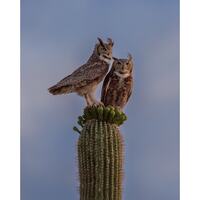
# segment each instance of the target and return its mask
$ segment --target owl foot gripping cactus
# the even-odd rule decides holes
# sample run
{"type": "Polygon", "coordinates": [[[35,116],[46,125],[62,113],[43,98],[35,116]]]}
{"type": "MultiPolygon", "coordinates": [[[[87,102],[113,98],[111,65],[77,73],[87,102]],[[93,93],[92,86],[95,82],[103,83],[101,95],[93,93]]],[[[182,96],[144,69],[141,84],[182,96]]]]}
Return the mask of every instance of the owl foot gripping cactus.
{"type": "Polygon", "coordinates": [[[78,154],[79,168],[80,190],[80,200],[122,200],[122,184],[123,162],[123,139],[118,127],[127,119],[125,114],[117,109],[110,106],[106,107],[102,106],[93,106],[89,107],[86,107],[84,111],[84,115],[78,118],[78,124],[83,128],[80,130],[74,126],[74,130],[80,133],[80,136],[78,142],[78,154]]]}

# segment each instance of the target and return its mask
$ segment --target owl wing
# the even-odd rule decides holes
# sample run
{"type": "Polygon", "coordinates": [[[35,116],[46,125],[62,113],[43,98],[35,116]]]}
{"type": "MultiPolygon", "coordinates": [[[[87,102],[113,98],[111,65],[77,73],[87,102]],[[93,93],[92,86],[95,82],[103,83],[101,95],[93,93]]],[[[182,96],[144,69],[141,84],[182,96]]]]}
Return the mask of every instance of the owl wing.
{"type": "Polygon", "coordinates": [[[63,79],[57,84],[63,86],[67,85],[82,86],[82,87],[102,76],[106,76],[105,75],[107,72],[109,67],[110,66],[106,64],[101,62],[96,62],[94,63],[89,65],[87,64],[84,65],[79,68],[70,75],[63,79]]]}
{"type": "Polygon", "coordinates": [[[128,87],[127,96],[127,103],[129,99],[132,94],[133,88],[133,79],[131,75],[128,81],[128,85],[127,89],[128,87]]]}
{"type": "MultiPolygon", "coordinates": [[[[66,88],[62,90],[64,91],[62,92],[67,92],[66,87],[70,88],[70,92],[73,92],[73,88],[75,89],[81,87],[83,87],[96,80],[101,80],[106,74],[109,68],[109,65],[103,62],[94,62],[96,63],[88,64],[87,63],[83,65],[76,70],[70,75],[66,77],[60,81],[55,85],[53,87],[49,88],[49,92],[55,94],[62,88],[66,88]]],[[[59,91],[58,95],[60,93],[59,91]]]]}
{"type": "Polygon", "coordinates": [[[108,90],[110,87],[111,79],[112,81],[113,70],[111,69],[110,71],[106,76],[104,80],[101,92],[101,102],[105,102],[105,97],[107,96],[108,90]]]}

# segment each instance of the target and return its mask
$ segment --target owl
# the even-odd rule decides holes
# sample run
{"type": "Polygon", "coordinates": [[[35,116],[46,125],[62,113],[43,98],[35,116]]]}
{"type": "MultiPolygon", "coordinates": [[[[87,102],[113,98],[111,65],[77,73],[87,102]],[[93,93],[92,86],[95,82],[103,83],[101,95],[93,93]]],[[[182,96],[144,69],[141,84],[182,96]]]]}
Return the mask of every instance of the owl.
{"type": "Polygon", "coordinates": [[[110,71],[107,75],[103,83],[103,85],[101,95],[101,100],[104,104],[106,106],[110,105],[116,107],[117,107],[121,110],[124,108],[128,101],[131,95],[133,86],[133,78],[132,74],[133,68],[132,56],[129,54],[127,59],[120,59],[114,58],[114,63],[113,61],[112,67],[110,71]]]}
{"type": "Polygon", "coordinates": [[[95,93],[97,86],[103,79],[107,73],[109,69],[109,67],[112,63],[113,59],[112,58],[112,50],[114,43],[109,37],[106,42],[102,42],[104,41],[98,37],[98,41],[95,46],[92,54],[89,58],[87,62],[74,71],[74,72],[67,76],[56,84],[48,89],[51,94],[56,95],[67,94],[72,93],[76,93],[81,96],[85,98],[87,105],[90,106],[95,104],[99,104],[95,97],[95,93]]]}

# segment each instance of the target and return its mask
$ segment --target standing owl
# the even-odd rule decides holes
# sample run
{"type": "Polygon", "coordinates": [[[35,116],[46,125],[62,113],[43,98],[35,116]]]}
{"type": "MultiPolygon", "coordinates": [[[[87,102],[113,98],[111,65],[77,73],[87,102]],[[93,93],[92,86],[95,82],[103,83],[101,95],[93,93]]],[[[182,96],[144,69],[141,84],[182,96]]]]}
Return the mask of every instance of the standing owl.
{"type": "Polygon", "coordinates": [[[112,48],[114,44],[112,40],[113,39],[108,38],[106,43],[104,43],[99,37],[98,39],[98,43],[96,44],[92,54],[88,60],[85,64],[81,66],[71,74],[66,77],[53,86],[48,89],[51,94],[55,95],[66,94],[75,92],[79,95],[84,97],[88,106],[99,103],[96,99],[94,95],[98,84],[101,82],[107,73],[109,68],[109,66],[112,62],[112,48]]]}
{"type": "Polygon", "coordinates": [[[112,67],[110,71],[107,75],[105,79],[103,84],[101,96],[101,100],[104,104],[106,106],[110,105],[116,107],[120,108],[122,110],[127,103],[131,95],[133,86],[133,78],[132,74],[133,68],[132,55],[131,57],[130,53],[127,59],[120,59],[114,58],[114,63],[113,61],[112,67]]]}

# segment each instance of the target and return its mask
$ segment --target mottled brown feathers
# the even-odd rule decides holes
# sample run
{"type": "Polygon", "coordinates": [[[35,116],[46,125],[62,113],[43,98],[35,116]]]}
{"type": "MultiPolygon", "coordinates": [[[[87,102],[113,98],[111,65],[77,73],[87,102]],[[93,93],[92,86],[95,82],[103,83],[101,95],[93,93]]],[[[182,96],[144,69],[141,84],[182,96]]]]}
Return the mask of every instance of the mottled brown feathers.
{"type": "Polygon", "coordinates": [[[91,64],[90,65],[86,64],[80,67],[79,70],[74,71],[72,74],[66,77],[60,81],[55,85],[49,88],[49,92],[55,95],[57,94],[61,94],[75,92],[85,86],[94,82],[95,85],[96,83],[97,82],[102,81],[102,80],[108,71],[109,67],[109,65],[103,61],[99,61],[91,64]]]}
{"type": "Polygon", "coordinates": [[[130,76],[122,80],[119,79],[121,78],[114,74],[109,75],[111,76],[107,76],[104,82],[102,92],[101,100],[104,104],[106,106],[111,105],[117,107],[123,108],[125,106],[129,99],[131,95],[132,91],[132,76],[130,76]]]}
{"type": "Polygon", "coordinates": [[[129,62],[131,63],[127,63],[128,59],[119,59],[115,58],[115,61],[110,71],[104,80],[102,90],[101,96],[101,100],[104,104],[106,106],[110,105],[116,107],[123,109],[124,107],[127,103],[132,93],[133,85],[132,69],[133,65],[131,59],[129,62]]]}
{"type": "Polygon", "coordinates": [[[112,47],[114,43],[111,39],[108,39],[108,43],[104,43],[102,39],[98,38],[99,43],[96,44],[93,53],[85,64],[81,66],[77,69],[70,75],[66,77],[53,86],[48,89],[51,94],[56,95],[65,94],[75,92],[80,95],[85,97],[88,106],[89,105],[95,104],[98,102],[97,101],[94,96],[94,93],[98,84],[102,81],[108,71],[110,62],[112,59],[112,47]]]}

